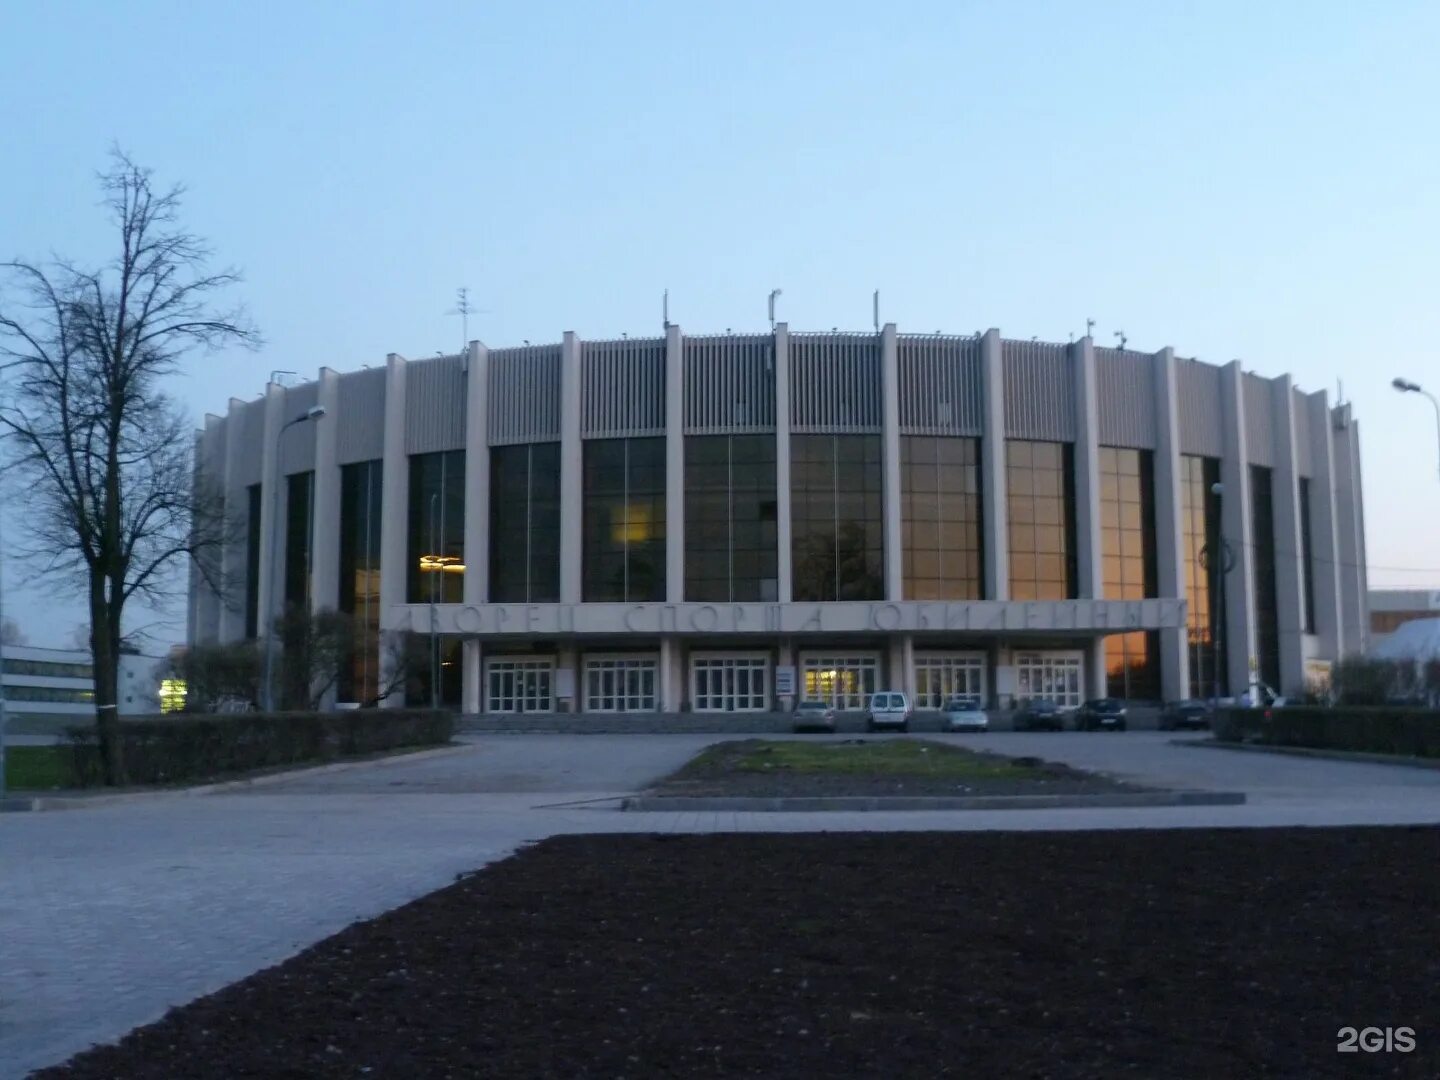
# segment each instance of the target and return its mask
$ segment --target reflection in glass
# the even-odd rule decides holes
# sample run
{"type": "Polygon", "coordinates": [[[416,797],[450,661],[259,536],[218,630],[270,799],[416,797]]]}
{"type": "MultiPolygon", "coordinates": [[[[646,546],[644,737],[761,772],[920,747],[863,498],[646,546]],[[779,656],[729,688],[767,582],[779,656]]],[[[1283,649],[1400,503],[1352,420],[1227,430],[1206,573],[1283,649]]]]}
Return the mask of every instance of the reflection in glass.
{"type": "Polygon", "coordinates": [[[376,701],[379,680],[380,548],[382,501],[382,461],[374,460],[342,466],[338,609],[354,619],[354,640],[350,662],[341,668],[337,689],[338,700],[366,704],[376,701]]]}
{"type": "Polygon", "coordinates": [[[464,555],[465,451],[457,450],[417,455],[410,457],[408,537],[407,601],[411,603],[461,603],[463,596],[464,555]]]}
{"type": "Polygon", "coordinates": [[[901,483],[902,539],[904,554],[904,596],[911,600],[982,599],[983,568],[979,455],[979,439],[969,438],[907,436],[901,438],[901,483]]]}
{"type": "MultiPolygon", "coordinates": [[[[1218,619],[1218,591],[1213,588],[1215,563],[1208,561],[1208,553],[1218,548],[1220,529],[1220,504],[1212,488],[1219,483],[1219,460],[1185,454],[1181,459],[1182,524],[1187,582],[1188,619],[1188,646],[1190,657],[1190,698],[1208,698],[1214,694],[1216,669],[1212,631],[1218,619]]],[[[1229,693],[1224,655],[1226,642],[1222,635],[1219,671],[1219,693],[1229,693]]]]}
{"type": "Polygon", "coordinates": [[[800,435],[791,436],[793,597],[798,601],[876,600],[884,598],[883,563],[881,440],[879,435],[800,435]]]}
{"type": "Polygon", "coordinates": [[[774,601],[777,597],[777,557],[775,459],[775,437],[768,435],[692,435],[685,438],[684,492],[685,524],[685,599],[689,601],[774,601]]]}
{"type": "Polygon", "coordinates": [[[256,483],[247,488],[247,517],[245,583],[245,636],[248,641],[257,638],[258,624],[260,574],[262,486],[256,483]]]}
{"type": "Polygon", "coordinates": [[[665,539],[666,489],[665,438],[659,437],[588,440],[584,444],[583,593],[584,601],[664,601],[666,585],[665,539]]]}
{"type": "MultiPolygon", "coordinates": [[[[1152,454],[1146,450],[1100,447],[1098,460],[1103,566],[1103,598],[1119,600],[1138,600],[1158,596],[1152,454]]],[[[1158,634],[1152,630],[1107,636],[1105,640],[1108,697],[1159,701],[1161,694],[1158,661],[1158,634]]]]}
{"type": "Polygon", "coordinates": [[[1010,600],[1018,601],[1071,599],[1076,597],[1075,521],[1072,444],[1011,439],[1006,442],[1007,468],[1007,510],[1009,537],[1010,600]]]}
{"type": "Polygon", "coordinates": [[[313,473],[308,471],[287,477],[283,600],[285,608],[309,609],[311,592],[313,517],[313,473]]]}
{"type": "Polygon", "coordinates": [[[1270,687],[1278,690],[1280,686],[1280,668],[1276,563],[1271,469],[1253,464],[1250,468],[1250,483],[1252,510],[1253,562],[1253,606],[1255,614],[1256,643],[1260,677],[1270,687]]]}
{"type": "Polygon", "coordinates": [[[491,451],[490,532],[490,602],[552,603],[559,601],[560,551],[560,444],[554,443],[495,446],[491,451]]]}

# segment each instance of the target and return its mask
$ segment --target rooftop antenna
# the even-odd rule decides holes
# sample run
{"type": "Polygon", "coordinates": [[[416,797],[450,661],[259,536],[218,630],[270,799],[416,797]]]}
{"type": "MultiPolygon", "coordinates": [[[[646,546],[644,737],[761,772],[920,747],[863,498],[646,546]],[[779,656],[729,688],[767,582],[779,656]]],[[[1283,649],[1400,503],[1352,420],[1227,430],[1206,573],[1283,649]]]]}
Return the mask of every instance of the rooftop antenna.
{"type": "Polygon", "coordinates": [[[1074,334],[1072,329],[1068,334],[1070,343],[1074,344],[1074,334]]]}
{"type": "Polygon", "coordinates": [[[873,321],[875,330],[878,334],[880,330],[879,300],[880,294],[877,288],[873,294],[872,300],[873,312],[873,321]]]}
{"type": "Polygon", "coordinates": [[[1119,344],[1118,346],[1119,350],[1124,351],[1128,340],[1123,330],[1119,330],[1114,333],[1114,335],[1118,340],[1119,344]]]}
{"type": "Polygon", "coordinates": [[[287,386],[288,384],[281,381],[280,376],[297,376],[298,372],[282,369],[271,370],[270,376],[268,381],[278,385],[287,386]]]}
{"type": "Polygon", "coordinates": [[[1089,337],[1093,336],[1093,331],[1095,324],[1095,320],[1092,318],[1086,318],[1086,336],[1089,337]]]}
{"type": "Polygon", "coordinates": [[[775,288],[769,293],[768,304],[769,321],[772,332],[776,326],[775,306],[776,298],[782,294],[781,288],[775,288]]]}
{"type": "Polygon", "coordinates": [[[662,302],[662,308],[663,328],[668,331],[671,325],[668,312],[668,288],[663,291],[662,302]]]}

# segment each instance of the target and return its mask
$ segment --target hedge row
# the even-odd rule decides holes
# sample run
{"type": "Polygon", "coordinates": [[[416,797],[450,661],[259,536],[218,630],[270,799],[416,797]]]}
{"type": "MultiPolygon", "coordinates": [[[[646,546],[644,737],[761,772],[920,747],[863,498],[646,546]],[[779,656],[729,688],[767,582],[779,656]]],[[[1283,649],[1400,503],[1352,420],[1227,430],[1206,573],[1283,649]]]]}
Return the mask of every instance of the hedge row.
{"type": "Polygon", "coordinates": [[[1343,706],[1331,708],[1300,706],[1269,709],[1229,709],[1218,712],[1212,726],[1216,739],[1273,745],[1440,758],[1440,711],[1422,708],[1389,706],[1343,706]]]}
{"type": "MultiPolygon", "coordinates": [[[[198,781],[255,770],[329,761],[401,748],[445,744],[452,738],[455,723],[450,713],[425,709],[379,709],[316,713],[312,712],[192,715],[125,721],[121,725],[123,756],[130,784],[172,784],[198,781]]],[[[95,728],[73,728],[68,731],[75,779],[82,787],[104,784],[97,733],[95,728]]]]}

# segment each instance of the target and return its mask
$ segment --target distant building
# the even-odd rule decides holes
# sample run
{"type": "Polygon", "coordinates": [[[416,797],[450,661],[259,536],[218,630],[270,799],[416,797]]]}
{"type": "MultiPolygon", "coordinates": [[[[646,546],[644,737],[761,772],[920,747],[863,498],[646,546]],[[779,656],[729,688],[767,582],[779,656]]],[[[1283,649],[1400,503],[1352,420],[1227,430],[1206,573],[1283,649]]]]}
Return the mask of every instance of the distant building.
{"type": "Polygon", "coordinates": [[[340,610],[366,631],[335,692],[339,702],[366,702],[388,686],[382,637],[410,631],[437,636],[439,658],[406,688],[412,701],[439,700],[465,712],[732,712],[790,708],[798,696],[858,710],[877,689],[907,690],[927,710],[960,693],[1001,705],[1042,696],[1068,707],[1100,695],[1159,701],[1239,692],[1256,681],[1295,695],[1333,660],[1363,651],[1368,630],[1358,426],[1349,406],[1240,367],[1094,345],[897,331],[797,333],[780,323],[769,333],[690,336],[671,324],[663,336],[486,349],[342,373],[230,403],[227,417],[209,416],[197,442],[198,468],[246,527],[222,551],[224,598],[193,577],[187,640],[199,645],[263,638],[281,610],[340,610]]]}
{"type": "Polygon", "coordinates": [[[1401,625],[1416,620],[1440,617],[1440,590],[1409,589],[1405,590],[1389,590],[1378,589],[1369,591],[1370,629],[1370,644],[1372,649],[1396,631],[1401,625]]]}
{"type": "MultiPolygon", "coordinates": [[[[93,662],[89,652],[19,646],[0,646],[0,683],[4,692],[8,730],[18,733],[57,733],[70,725],[92,723],[95,714],[93,662]]],[[[119,715],[152,715],[161,712],[159,693],[161,659],[151,656],[121,655],[119,666],[119,715]]]]}

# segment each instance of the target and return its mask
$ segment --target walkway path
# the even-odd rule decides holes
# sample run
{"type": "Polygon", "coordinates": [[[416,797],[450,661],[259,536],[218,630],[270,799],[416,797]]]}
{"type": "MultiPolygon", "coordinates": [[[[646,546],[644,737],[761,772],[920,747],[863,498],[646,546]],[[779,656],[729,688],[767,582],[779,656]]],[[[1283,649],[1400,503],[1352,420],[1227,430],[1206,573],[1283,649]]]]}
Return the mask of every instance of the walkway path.
{"type": "Polygon", "coordinates": [[[164,1011],[279,961],[349,924],[409,901],[534,840],[565,832],[646,832],[1033,829],[1440,823],[1440,772],[1186,748],[1156,733],[956,736],[957,741],[1013,753],[1032,753],[1145,781],[1249,792],[1246,806],[1154,809],[820,814],[623,814],[606,802],[675,767],[714,736],[513,736],[484,738],[464,753],[291,780],[241,793],[160,797],[81,810],[0,816],[0,1078],[9,1079],[160,1017],[164,1011]]]}

